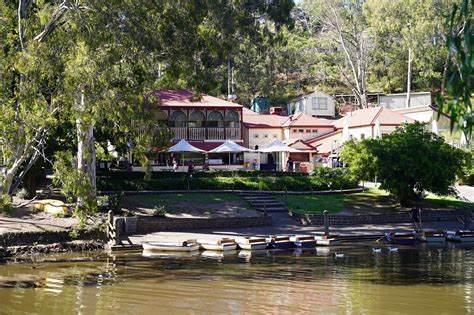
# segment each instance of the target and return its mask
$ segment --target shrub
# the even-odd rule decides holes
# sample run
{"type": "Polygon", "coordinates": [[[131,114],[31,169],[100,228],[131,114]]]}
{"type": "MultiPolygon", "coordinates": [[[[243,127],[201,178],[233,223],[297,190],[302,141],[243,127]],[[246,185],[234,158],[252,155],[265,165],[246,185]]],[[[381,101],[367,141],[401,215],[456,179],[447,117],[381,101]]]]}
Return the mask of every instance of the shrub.
{"type": "Polygon", "coordinates": [[[21,188],[21,189],[17,191],[15,195],[16,195],[16,197],[23,199],[29,199],[29,193],[25,188],[21,188]]]}
{"type": "Polygon", "coordinates": [[[153,216],[158,217],[165,217],[167,213],[167,212],[164,206],[162,205],[155,205],[153,209],[153,216]]]}

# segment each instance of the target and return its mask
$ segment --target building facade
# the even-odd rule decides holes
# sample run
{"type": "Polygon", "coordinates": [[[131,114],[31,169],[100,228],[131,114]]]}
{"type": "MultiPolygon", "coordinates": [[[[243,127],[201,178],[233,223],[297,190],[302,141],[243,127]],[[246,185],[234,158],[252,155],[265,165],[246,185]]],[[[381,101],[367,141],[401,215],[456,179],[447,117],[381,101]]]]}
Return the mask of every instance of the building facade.
{"type": "Polygon", "coordinates": [[[323,117],[334,118],[336,115],[336,104],[334,98],[328,94],[320,91],[314,91],[314,92],[307,94],[299,96],[291,100],[287,105],[287,110],[288,114],[304,113],[311,116],[316,117],[323,117]]]}

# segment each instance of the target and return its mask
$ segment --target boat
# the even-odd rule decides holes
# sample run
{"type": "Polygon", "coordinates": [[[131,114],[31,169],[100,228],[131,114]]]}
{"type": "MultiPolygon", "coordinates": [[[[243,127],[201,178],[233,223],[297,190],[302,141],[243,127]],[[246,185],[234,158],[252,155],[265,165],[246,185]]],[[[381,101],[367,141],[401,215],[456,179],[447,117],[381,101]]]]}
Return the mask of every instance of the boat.
{"type": "Polygon", "coordinates": [[[290,236],[290,240],[294,245],[295,247],[302,248],[315,248],[316,246],[316,240],[314,236],[300,236],[296,235],[294,236],[290,236]]]}
{"type": "Polygon", "coordinates": [[[237,246],[237,244],[234,239],[228,238],[222,238],[218,240],[198,240],[197,243],[199,243],[202,249],[216,251],[227,251],[236,250],[237,246]]]}
{"type": "Polygon", "coordinates": [[[474,230],[458,230],[454,231],[446,231],[445,234],[447,239],[451,241],[462,242],[474,242],[474,230]]]}
{"type": "Polygon", "coordinates": [[[290,236],[279,236],[273,235],[268,238],[266,238],[266,241],[269,249],[289,249],[293,244],[290,240],[290,236]]]}
{"type": "Polygon", "coordinates": [[[315,236],[316,244],[322,246],[331,246],[338,245],[342,242],[338,239],[338,235],[323,235],[321,236],[315,236]]]}
{"type": "Polygon", "coordinates": [[[237,239],[236,241],[238,245],[241,249],[248,250],[262,250],[267,248],[267,243],[265,239],[266,238],[254,237],[244,237],[246,238],[237,239]]]}
{"type": "Polygon", "coordinates": [[[421,230],[416,233],[417,238],[422,241],[431,243],[434,242],[445,242],[446,238],[444,231],[438,230],[421,230]]]}
{"type": "Polygon", "coordinates": [[[178,242],[146,242],[142,244],[143,250],[148,251],[162,251],[185,252],[190,252],[199,250],[200,246],[194,239],[193,240],[189,240],[178,242]]]}
{"type": "Polygon", "coordinates": [[[191,257],[199,255],[199,251],[190,251],[186,252],[172,251],[152,251],[144,250],[142,253],[142,257],[158,259],[167,258],[184,258],[191,257]]]}
{"type": "Polygon", "coordinates": [[[416,234],[413,232],[389,232],[385,234],[386,238],[389,243],[403,245],[411,245],[415,244],[416,240],[416,234]]]}

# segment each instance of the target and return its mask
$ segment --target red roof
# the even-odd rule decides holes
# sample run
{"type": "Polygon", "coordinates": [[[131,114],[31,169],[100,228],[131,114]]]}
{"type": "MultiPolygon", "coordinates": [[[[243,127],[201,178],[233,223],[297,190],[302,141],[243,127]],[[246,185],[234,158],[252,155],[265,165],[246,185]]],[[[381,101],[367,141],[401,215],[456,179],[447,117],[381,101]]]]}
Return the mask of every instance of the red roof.
{"type": "Polygon", "coordinates": [[[276,115],[262,114],[258,114],[244,107],[243,112],[243,122],[246,127],[251,128],[273,128],[296,127],[333,127],[333,122],[329,120],[317,118],[311,116],[303,113],[299,113],[294,115],[286,116],[276,115]]]}
{"type": "Polygon", "coordinates": [[[242,108],[243,106],[239,104],[234,103],[211,96],[205,94],[201,94],[201,99],[197,101],[191,101],[196,96],[195,92],[187,90],[158,90],[154,92],[159,98],[162,106],[168,106],[191,107],[211,107],[242,108]]]}
{"type": "Polygon", "coordinates": [[[287,120],[283,125],[285,127],[333,127],[333,121],[330,121],[330,120],[313,117],[304,113],[300,113],[293,115],[289,116],[287,120]]]}
{"type": "Polygon", "coordinates": [[[334,126],[338,129],[343,129],[345,119],[348,119],[349,128],[362,126],[366,126],[375,125],[377,119],[381,125],[400,125],[404,122],[410,123],[414,122],[414,120],[394,111],[384,107],[374,107],[372,108],[362,109],[349,113],[342,118],[334,122],[334,126]]]}

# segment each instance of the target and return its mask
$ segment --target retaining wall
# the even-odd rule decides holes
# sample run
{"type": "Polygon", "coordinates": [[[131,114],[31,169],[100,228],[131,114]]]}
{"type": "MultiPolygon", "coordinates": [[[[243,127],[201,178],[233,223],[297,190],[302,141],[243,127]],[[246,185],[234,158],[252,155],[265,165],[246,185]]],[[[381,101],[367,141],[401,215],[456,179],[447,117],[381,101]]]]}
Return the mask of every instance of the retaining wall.
{"type": "Polygon", "coordinates": [[[272,226],[272,221],[271,216],[267,216],[230,218],[211,218],[207,219],[195,218],[164,218],[148,216],[141,216],[137,217],[136,230],[135,234],[143,234],[162,231],[171,231],[175,232],[180,231],[184,231],[198,229],[225,228],[238,228],[249,227],[272,226]]]}
{"type": "MultiPolygon", "coordinates": [[[[329,215],[329,223],[331,226],[336,225],[346,225],[369,224],[407,223],[412,223],[412,218],[408,212],[400,212],[396,213],[371,215],[329,215]]],[[[422,222],[449,221],[457,221],[459,217],[464,217],[465,210],[459,210],[455,211],[428,211],[422,212],[421,217],[422,222]]],[[[291,213],[292,216],[303,225],[324,225],[324,216],[322,215],[291,213]]]]}

